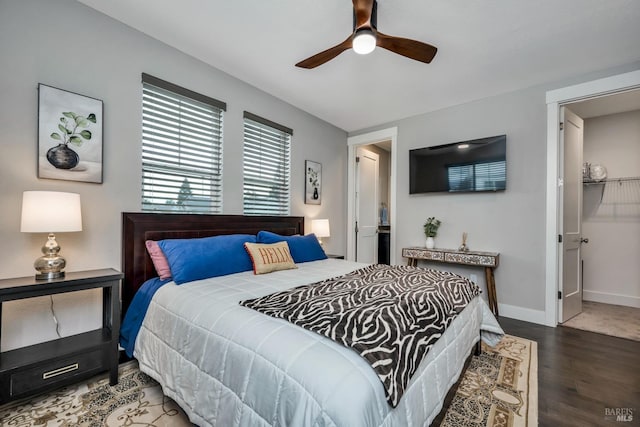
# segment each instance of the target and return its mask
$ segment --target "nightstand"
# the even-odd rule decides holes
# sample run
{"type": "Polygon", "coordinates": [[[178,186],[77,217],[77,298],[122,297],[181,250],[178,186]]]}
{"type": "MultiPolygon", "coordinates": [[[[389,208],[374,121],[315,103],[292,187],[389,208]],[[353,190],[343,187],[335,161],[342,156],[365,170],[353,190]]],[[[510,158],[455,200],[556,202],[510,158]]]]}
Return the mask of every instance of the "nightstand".
{"type": "Polygon", "coordinates": [[[118,383],[118,345],[120,321],[119,287],[123,274],[113,269],[94,270],[66,273],[65,277],[46,281],[35,280],[34,276],[0,280],[0,334],[2,329],[1,320],[3,302],[91,289],[102,288],[103,304],[102,328],[4,352],[0,351],[0,403],[61,387],[92,376],[100,372],[109,371],[111,386],[118,383]]]}
{"type": "Polygon", "coordinates": [[[343,259],[345,258],[344,255],[328,254],[327,253],[327,257],[331,259],[343,259]]]}

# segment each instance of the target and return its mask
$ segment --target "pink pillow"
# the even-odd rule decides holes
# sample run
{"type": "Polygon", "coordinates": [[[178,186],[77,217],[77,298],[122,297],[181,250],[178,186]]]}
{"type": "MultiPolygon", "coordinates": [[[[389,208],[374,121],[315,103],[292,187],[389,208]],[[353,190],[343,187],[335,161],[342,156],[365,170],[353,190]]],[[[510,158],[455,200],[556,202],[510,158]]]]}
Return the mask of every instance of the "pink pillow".
{"type": "Polygon", "coordinates": [[[164,254],[160,248],[157,241],[150,240],[146,240],[145,244],[148,252],[151,258],[157,273],[162,280],[168,279],[172,277],[169,265],[167,260],[164,254]]]}

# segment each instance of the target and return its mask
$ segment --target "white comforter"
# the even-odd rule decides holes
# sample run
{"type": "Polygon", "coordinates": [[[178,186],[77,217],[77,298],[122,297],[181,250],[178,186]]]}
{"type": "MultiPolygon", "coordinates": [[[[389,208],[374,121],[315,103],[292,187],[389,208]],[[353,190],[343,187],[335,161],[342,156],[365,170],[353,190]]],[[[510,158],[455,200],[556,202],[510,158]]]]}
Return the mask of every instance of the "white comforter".
{"type": "Polygon", "coordinates": [[[397,407],[392,409],[386,401],[382,385],[372,369],[357,353],[324,337],[281,320],[264,315],[239,305],[239,301],[340,275],[359,268],[362,264],[329,259],[297,265],[298,269],[256,276],[249,272],[198,281],[178,286],[172,283],[163,286],[154,296],[136,341],[135,354],[142,370],[160,382],[166,395],[175,400],[198,426],[421,426],[427,426],[439,412],[448,389],[457,379],[472,346],[479,338],[479,328],[484,330],[483,340],[494,346],[502,332],[486,304],[478,297],[470,303],[426,356],[397,407]]]}

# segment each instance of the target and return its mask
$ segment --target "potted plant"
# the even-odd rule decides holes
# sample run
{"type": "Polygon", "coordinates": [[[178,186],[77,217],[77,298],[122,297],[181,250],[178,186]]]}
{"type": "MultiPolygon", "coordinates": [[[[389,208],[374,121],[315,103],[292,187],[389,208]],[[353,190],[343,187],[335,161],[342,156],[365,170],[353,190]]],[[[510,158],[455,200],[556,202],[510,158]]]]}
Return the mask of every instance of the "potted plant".
{"type": "Polygon", "coordinates": [[[96,115],[92,113],[86,117],[72,112],[63,112],[58,127],[60,133],[54,131],[49,137],[60,142],[57,146],[53,147],[47,151],[47,159],[53,166],[59,169],[71,169],[79,163],[79,156],[75,151],[68,147],[69,142],[79,147],[83,144],[85,140],[89,141],[92,137],[91,131],[82,128],[87,128],[90,122],[96,124],[96,115]]]}
{"type": "Polygon", "coordinates": [[[438,229],[442,222],[434,217],[429,217],[425,223],[423,227],[424,227],[424,231],[426,238],[426,246],[428,249],[432,249],[435,247],[435,243],[434,238],[437,234],[438,229]]]}

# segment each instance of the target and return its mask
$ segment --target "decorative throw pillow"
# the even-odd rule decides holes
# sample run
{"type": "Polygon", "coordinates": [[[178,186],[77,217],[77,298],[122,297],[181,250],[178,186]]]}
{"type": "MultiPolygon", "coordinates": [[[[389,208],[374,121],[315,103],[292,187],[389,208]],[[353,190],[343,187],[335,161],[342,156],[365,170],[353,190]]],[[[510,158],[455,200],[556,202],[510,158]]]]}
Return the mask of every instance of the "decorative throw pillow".
{"type": "Polygon", "coordinates": [[[293,269],[297,268],[291,255],[287,242],[283,242],[285,241],[272,244],[250,243],[245,243],[244,246],[252,261],[253,265],[254,274],[263,274],[281,270],[293,269]]]}
{"type": "Polygon", "coordinates": [[[145,243],[146,247],[159,278],[163,280],[171,278],[171,273],[169,265],[167,260],[164,254],[160,248],[157,241],[150,240],[146,240],[145,243]]]}
{"type": "Polygon", "coordinates": [[[300,263],[318,260],[327,259],[327,256],[318,241],[317,237],[313,233],[303,236],[283,236],[267,231],[260,231],[257,236],[257,243],[274,243],[284,241],[288,243],[291,255],[296,263],[300,263]]]}
{"type": "Polygon", "coordinates": [[[252,270],[251,260],[243,246],[245,242],[256,243],[256,235],[235,234],[233,235],[223,235],[203,238],[183,239],[170,239],[159,241],[158,244],[168,261],[174,282],[179,285],[187,282],[252,270]]]}

